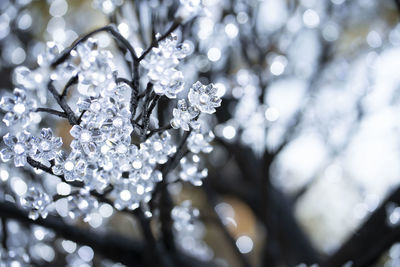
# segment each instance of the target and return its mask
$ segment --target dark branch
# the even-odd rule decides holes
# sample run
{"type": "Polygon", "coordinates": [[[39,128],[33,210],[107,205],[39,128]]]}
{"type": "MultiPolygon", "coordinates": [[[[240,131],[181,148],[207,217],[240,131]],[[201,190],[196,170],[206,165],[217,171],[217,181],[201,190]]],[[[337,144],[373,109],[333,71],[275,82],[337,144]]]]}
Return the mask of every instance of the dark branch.
{"type": "Polygon", "coordinates": [[[68,118],[67,114],[64,112],[58,111],[53,109],[47,108],[38,108],[34,111],[39,112],[44,112],[54,115],[64,118],[68,118]]]}
{"type": "Polygon", "coordinates": [[[78,124],[78,120],[76,118],[74,113],[67,103],[65,99],[66,98],[61,98],[61,97],[54,86],[53,87],[52,81],[49,81],[48,85],[48,89],[51,93],[56,101],[64,111],[67,116],[68,119],[70,124],[73,125],[74,125],[78,124]]]}
{"type": "Polygon", "coordinates": [[[170,28],[167,31],[167,32],[157,39],[153,39],[152,43],[151,44],[142,54],[138,59],[138,61],[141,61],[154,47],[158,46],[158,43],[166,38],[176,29],[181,25],[180,22],[181,21],[174,21],[170,28]]]}
{"type": "Polygon", "coordinates": [[[68,49],[64,50],[62,54],[50,65],[53,67],[55,67],[65,61],[69,56],[71,51],[77,47],[80,43],[84,42],[92,36],[100,32],[104,31],[109,33],[123,46],[129,51],[131,55],[133,60],[136,61],[137,57],[135,52],[131,44],[117,31],[113,27],[109,25],[95,30],[87,34],[74,42],[68,49]]]}
{"type": "Polygon", "coordinates": [[[76,76],[78,75],[74,76],[68,81],[63,90],[60,97],[62,99],[67,95],[68,91],[68,90],[70,87],[78,82],[78,76],[76,76]]]}
{"type": "Polygon", "coordinates": [[[167,259],[170,257],[162,257],[162,255],[166,255],[162,250],[162,248],[155,238],[152,232],[149,218],[146,217],[143,211],[139,208],[134,211],[134,214],[138,219],[141,226],[142,232],[146,241],[146,249],[145,253],[146,263],[152,266],[169,266],[173,267],[172,261],[167,259]]]}
{"type": "Polygon", "coordinates": [[[140,85],[139,80],[140,79],[139,74],[139,66],[138,61],[134,61],[133,78],[132,88],[130,102],[131,119],[131,123],[133,127],[135,126],[135,122],[134,119],[136,112],[138,104],[138,96],[140,88],[139,89],[140,85]]]}
{"type": "Polygon", "coordinates": [[[85,111],[82,111],[78,119],[78,124],[80,124],[84,115],[85,114],[87,110],[83,110],[85,111]]]}
{"type": "Polygon", "coordinates": [[[7,242],[8,235],[7,226],[7,219],[3,217],[1,217],[2,229],[2,244],[3,248],[7,250],[8,249],[7,242]]]}
{"type": "Polygon", "coordinates": [[[141,136],[142,140],[146,139],[146,137],[147,131],[149,126],[150,118],[151,115],[153,110],[158,102],[159,98],[160,100],[160,95],[156,95],[151,103],[144,116],[142,122],[143,127],[142,131],[142,135],[141,136]]]}
{"type": "Polygon", "coordinates": [[[168,125],[166,125],[162,127],[156,129],[150,130],[151,131],[147,134],[146,139],[150,137],[154,134],[160,132],[161,132],[172,129],[172,127],[169,123],[168,125]]]}
{"type": "Polygon", "coordinates": [[[158,183],[153,193],[153,200],[160,193],[160,212],[161,230],[164,243],[167,250],[173,253],[176,251],[173,232],[172,227],[173,222],[171,217],[171,213],[173,206],[173,201],[167,189],[167,183],[165,179],[168,173],[176,167],[177,163],[183,156],[185,154],[184,147],[189,136],[191,131],[185,133],[177,149],[177,151],[167,162],[161,169],[162,175],[165,178],[159,183],[158,183]]]}
{"type": "Polygon", "coordinates": [[[133,88],[132,85],[133,87],[133,82],[125,78],[119,77],[117,78],[116,79],[116,83],[124,83],[128,85],[132,88],[133,88]]]}
{"type": "Polygon", "coordinates": [[[50,167],[48,167],[37,161],[29,157],[27,157],[27,162],[34,168],[40,169],[41,170],[45,172],[58,177],[64,182],[73,186],[78,187],[82,187],[83,185],[83,183],[76,181],[67,181],[63,175],[55,175],[50,167]]]}

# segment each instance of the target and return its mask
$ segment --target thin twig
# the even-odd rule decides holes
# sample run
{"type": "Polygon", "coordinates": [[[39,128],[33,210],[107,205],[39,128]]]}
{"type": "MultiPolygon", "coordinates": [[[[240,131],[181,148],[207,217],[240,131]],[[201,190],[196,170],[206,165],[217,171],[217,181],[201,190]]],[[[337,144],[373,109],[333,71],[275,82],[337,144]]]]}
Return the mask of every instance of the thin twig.
{"type": "Polygon", "coordinates": [[[161,132],[172,129],[172,127],[169,123],[168,125],[163,126],[159,128],[151,130],[149,133],[148,135],[147,133],[146,139],[150,138],[152,135],[156,133],[161,132]]]}
{"type": "Polygon", "coordinates": [[[44,112],[54,115],[65,118],[68,118],[68,115],[64,112],[58,111],[53,109],[47,108],[38,108],[34,111],[39,112],[44,112]]]}
{"type": "Polygon", "coordinates": [[[137,61],[138,59],[134,50],[134,49],[127,39],[124,38],[119,32],[115,30],[113,26],[109,25],[104,27],[103,27],[90,32],[84,36],[77,40],[67,49],[51,64],[52,67],[55,67],[65,61],[69,56],[71,51],[76,48],[79,44],[85,41],[91,37],[92,36],[100,32],[104,31],[109,33],[119,42],[129,51],[132,57],[133,61],[137,61]]]}
{"type": "Polygon", "coordinates": [[[153,87],[153,84],[150,82],[149,82],[146,87],[146,88],[142,93],[138,94],[137,98],[139,99],[144,97],[147,96],[148,92],[149,94],[153,87]]]}
{"type": "Polygon", "coordinates": [[[139,86],[140,88],[139,78],[140,80],[139,73],[139,65],[138,61],[135,60],[133,64],[134,64],[133,75],[132,88],[130,101],[131,121],[132,126],[134,127],[134,119],[136,112],[138,104],[138,95],[140,90],[139,86]]]}
{"type": "Polygon", "coordinates": [[[52,83],[52,81],[49,81],[48,85],[48,89],[51,93],[56,101],[64,111],[66,114],[69,121],[71,125],[74,125],[78,124],[78,120],[76,118],[74,113],[67,103],[65,99],[66,98],[61,98],[61,97],[57,91],[52,83]]]}
{"type": "Polygon", "coordinates": [[[67,95],[68,91],[68,90],[70,87],[78,82],[78,75],[76,75],[71,78],[70,79],[66,84],[61,94],[60,98],[62,99],[67,95]]]}
{"type": "Polygon", "coordinates": [[[7,219],[3,217],[1,217],[2,229],[2,243],[3,249],[7,250],[8,249],[7,242],[8,235],[7,226],[7,219]]]}
{"type": "Polygon", "coordinates": [[[27,161],[28,163],[31,167],[39,169],[45,172],[58,177],[64,182],[70,185],[77,187],[83,187],[83,183],[78,181],[67,181],[63,175],[58,175],[54,174],[51,168],[46,166],[39,162],[35,160],[30,157],[27,157],[27,161]]]}
{"type": "MultiPolygon", "coordinates": [[[[132,124],[137,123],[141,120],[143,121],[144,116],[147,110],[147,107],[149,104],[153,95],[151,94],[152,92],[153,84],[149,82],[146,87],[145,92],[144,90],[145,95],[145,99],[143,103],[143,107],[141,112],[137,118],[135,120],[134,118],[135,112],[136,114],[136,108],[132,114],[131,120],[132,124]]],[[[137,99],[139,99],[138,96],[137,99]]],[[[137,106],[137,101],[136,104],[137,106]]],[[[143,126],[143,123],[142,124],[143,126]]]]}
{"type": "Polygon", "coordinates": [[[131,81],[125,78],[119,77],[116,78],[116,83],[124,83],[128,85],[132,88],[133,88],[133,81],[131,81]]]}
{"type": "Polygon", "coordinates": [[[138,61],[140,61],[144,59],[144,58],[152,49],[153,48],[157,46],[159,42],[163,40],[169,36],[169,34],[170,34],[181,25],[181,21],[177,20],[176,21],[175,20],[169,29],[168,29],[166,33],[165,33],[160,37],[156,39],[153,40],[151,44],[142,54],[138,59],[138,61]]]}
{"type": "Polygon", "coordinates": [[[144,116],[142,123],[143,125],[142,133],[141,137],[143,140],[146,139],[146,134],[149,126],[150,118],[151,114],[157,103],[160,98],[160,95],[156,95],[150,105],[144,116]]]}
{"type": "Polygon", "coordinates": [[[78,119],[77,125],[78,124],[80,124],[82,120],[83,116],[86,112],[88,110],[83,110],[85,111],[82,111],[78,119]]]}

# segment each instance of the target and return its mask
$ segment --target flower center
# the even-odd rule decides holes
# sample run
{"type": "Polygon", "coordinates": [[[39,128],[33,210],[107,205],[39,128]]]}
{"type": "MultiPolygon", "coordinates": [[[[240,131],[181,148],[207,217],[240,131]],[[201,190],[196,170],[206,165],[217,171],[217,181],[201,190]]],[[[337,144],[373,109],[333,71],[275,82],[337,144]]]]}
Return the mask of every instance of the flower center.
{"type": "Polygon", "coordinates": [[[160,142],[156,141],[153,143],[153,147],[156,152],[158,152],[162,150],[162,144],[160,142]]]}
{"type": "Polygon", "coordinates": [[[24,146],[20,144],[17,144],[14,146],[14,150],[16,154],[20,155],[24,153],[25,151],[25,150],[24,146]]]}
{"type": "Polygon", "coordinates": [[[68,171],[72,171],[74,167],[74,166],[73,162],[69,161],[67,161],[64,165],[65,170],[68,171]]]}
{"type": "Polygon", "coordinates": [[[142,162],[139,160],[134,160],[132,163],[133,168],[138,169],[140,169],[142,166],[142,162]]]}
{"type": "Polygon", "coordinates": [[[126,201],[130,200],[131,198],[131,193],[127,190],[123,190],[120,192],[120,196],[121,200],[126,201]]]}
{"type": "Polygon", "coordinates": [[[90,135],[89,131],[84,130],[84,132],[83,130],[80,136],[81,141],[84,142],[89,142],[91,139],[91,133],[90,135]]]}
{"type": "Polygon", "coordinates": [[[15,105],[14,104],[13,111],[18,114],[22,114],[24,113],[26,109],[24,104],[20,103],[19,103],[15,105]]]}
{"type": "Polygon", "coordinates": [[[43,151],[49,151],[51,146],[50,147],[50,143],[46,141],[42,141],[40,144],[40,149],[43,151]]]}
{"type": "Polygon", "coordinates": [[[202,104],[206,104],[209,100],[209,96],[206,94],[202,94],[199,99],[200,103],[202,104]]]}

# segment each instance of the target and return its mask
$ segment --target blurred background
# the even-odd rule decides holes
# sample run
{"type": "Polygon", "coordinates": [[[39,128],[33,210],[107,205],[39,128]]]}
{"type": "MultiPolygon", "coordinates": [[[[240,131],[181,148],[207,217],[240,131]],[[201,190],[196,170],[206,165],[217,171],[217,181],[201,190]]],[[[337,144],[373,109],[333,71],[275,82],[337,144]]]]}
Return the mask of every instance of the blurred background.
{"type": "MultiPolygon", "coordinates": [[[[398,187],[400,183],[400,3],[392,0],[302,0],[296,1],[282,0],[244,1],[202,0],[204,14],[186,24],[179,33],[181,39],[191,45],[193,52],[185,61],[183,71],[188,82],[198,79],[216,84],[223,99],[222,107],[211,121],[216,137],[212,154],[206,159],[209,173],[204,190],[179,182],[168,187],[177,204],[189,199],[200,212],[198,228],[205,243],[198,257],[204,259],[212,259],[221,266],[243,266],[230,243],[254,266],[293,266],[303,263],[319,263],[323,266],[352,266],[400,266],[400,247],[399,238],[400,212],[398,187]],[[220,218],[233,240],[227,239],[219,224],[220,218]],[[365,235],[363,242],[354,241],[358,234],[365,235]],[[367,224],[374,214],[378,217],[373,225],[367,224]]],[[[3,93],[14,89],[12,71],[18,65],[35,68],[37,55],[43,51],[48,40],[67,48],[80,35],[114,22],[121,34],[133,43],[137,51],[142,51],[150,41],[152,27],[158,32],[166,32],[164,21],[174,17],[173,8],[175,1],[55,0],[40,1],[22,0],[1,0],[0,5],[0,86],[3,93]]],[[[105,262],[87,246],[78,254],[80,247],[56,238],[53,244],[36,252],[43,262],[56,266],[66,261],[57,257],[59,252],[74,255],[82,262],[99,266],[105,262]]],[[[130,217],[113,212],[107,205],[97,219],[88,223],[78,222],[82,227],[109,229],[140,238],[135,221],[130,217]]],[[[109,35],[96,34],[101,47],[117,51],[109,35]]],[[[64,140],[70,140],[67,126],[59,123],[57,130],[64,140]]],[[[67,260],[72,267],[81,265],[67,260]]]]}

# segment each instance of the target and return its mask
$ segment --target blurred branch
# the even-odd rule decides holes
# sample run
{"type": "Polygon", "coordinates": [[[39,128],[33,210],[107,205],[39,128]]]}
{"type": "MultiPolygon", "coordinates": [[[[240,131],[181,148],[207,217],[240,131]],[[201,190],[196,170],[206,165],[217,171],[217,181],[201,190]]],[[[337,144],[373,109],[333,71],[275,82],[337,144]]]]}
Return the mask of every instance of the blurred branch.
{"type": "Polygon", "coordinates": [[[229,244],[235,253],[240,262],[243,267],[249,267],[251,266],[246,256],[240,252],[233,237],[231,235],[226,227],[223,223],[218,213],[216,213],[215,208],[217,204],[216,196],[215,193],[210,186],[207,180],[202,187],[202,188],[205,192],[212,211],[213,216],[216,218],[216,222],[218,226],[221,230],[229,244]]]}
{"type": "Polygon", "coordinates": [[[2,239],[1,241],[3,249],[8,249],[7,242],[8,235],[7,226],[7,219],[3,217],[1,217],[2,231],[2,239]]]}
{"type": "Polygon", "coordinates": [[[400,206],[400,188],[396,188],[382,203],[381,206],[374,211],[366,222],[362,224],[356,232],[325,262],[323,266],[331,267],[336,266],[341,266],[348,262],[352,262],[352,267],[365,266],[372,266],[386,250],[388,250],[393,243],[400,241],[400,227],[390,227],[387,222],[387,218],[386,205],[392,202],[400,206]]]}
{"type": "Polygon", "coordinates": [[[116,234],[107,233],[74,227],[62,221],[60,218],[50,215],[45,219],[40,218],[37,220],[33,221],[28,218],[27,212],[18,209],[14,204],[7,202],[0,202],[0,214],[1,218],[7,218],[16,220],[23,223],[34,224],[53,230],[55,233],[64,238],[81,244],[89,246],[106,257],[114,261],[123,263],[129,266],[143,266],[143,247],[141,243],[116,234]]]}
{"type": "Polygon", "coordinates": [[[320,263],[320,256],[315,250],[310,241],[297,221],[294,215],[293,209],[286,196],[282,192],[271,185],[266,189],[268,190],[265,205],[260,204],[256,207],[253,208],[266,226],[268,233],[266,246],[263,253],[264,259],[263,266],[279,266],[282,264],[290,266],[294,266],[301,263],[310,264],[320,263]]]}
{"type": "MultiPolygon", "coordinates": [[[[96,252],[113,261],[122,263],[128,266],[140,266],[151,267],[155,266],[144,261],[145,249],[142,242],[137,241],[115,233],[94,231],[89,229],[84,229],[76,226],[72,226],[66,223],[60,218],[49,214],[46,219],[40,218],[36,220],[30,220],[26,211],[20,210],[15,204],[8,202],[0,202],[0,218],[13,219],[25,224],[34,224],[44,227],[53,231],[59,236],[78,243],[82,245],[88,245],[96,252]]],[[[200,267],[214,267],[214,263],[201,261],[181,253],[176,253],[174,256],[179,259],[179,263],[183,266],[200,267]]],[[[160,256],[167,260],[169,256],[162,252],[160,256]]],[[[170,264],[165,266],[175,266],[170,264]]]]}
{"type": "Polygon", "coordinates": [[[308,107],[313,96],[313,95],[318,88],[317,84],[322,75],[323,70],[327,66],[329,62],[332,57],[332,44],[322,40],[322,36],[320,39],[322,44],[321,53],[318,59],[317,67],[315,65],[315,70],[311,77],[309,81],[308,87],[306,91],[309,96],[307,100],[302,102],[304,103],[297,111],[293,116],[292,120],[286,128],[287,128],[286,132],[283,137],[281,144],[277,147],[273,153],[276,155],[278,154],[292,141],[296,134],[299,126],[304,117],[306,108],[308,107]]]}
{"type": "Polygon", "coordinates": [[[394,2],[396,6],[399,13],[400,13],[400,0],[394,0],[394,2]]]}
{"type": "Polygon", "coordinates": [[[150,226],[150,221],[145,215],[143,211],[139,208],[133,212],[136,217],[139,220],[141,227],[143,235],[146,241],[146,248],[144,252],[145,257],[148,264],[152,266],[173,266],[171,262],[167,262],[163,257],[159,257],[162,255],[160,246],[159,245],[155,239],[150,226]]]}
{"type": "MultiPolygon", "coordinates": [[[[260,222],[266,227],[268,234],[265,249],[262,254],[264,257],[264,262],[263,266],[277,266],[281,264],[292,266],[301,263],[306,263],[311,264],[319,262],[319,256],[313,247],[294,217],[291,204],[283,193],[271,185],[259,184],[259,181],[267,181],[270,179],[245,179],[243,175],[248,175],[247,169],[245,170],[241,169],[239,176],[234,180],[223,175],[224,171],[219,172],[214,176],[210,175],[207,179],[214,190],[221,194],[227,194],[237,197],[246,203],[252,210],[260,222]]],[[[253,170],[253,175],[263,175],[254,171],[265,169],[269,171],[269,166],[264,167],[252,167],[254,163],[261,164],[261,160],[257,159],[240,149],[232,149],[231,152],[236,160],[239,167],[247,166],[245,167],[253,170]]],[[[251,153],[250,149],[247,153],[251,153]]],[[[266,175],[269,175],[267,171],[266,175]]]]}
{"type": "MultiPolygon", "coordinates": [[[[174,237],[172,228],[173,222],[171,217],[171,213],[173,206],[173,201],[167,189],[167,185],[166,178],[168,173],[175,168],[178,163],[185,153],[185,145],[191,131],[189,131],[184,134],[175,154],[163,165],[161,171],[163,179],[160,183],[158,183],[153,193],[153,198],[159,194],[160,196],[159,202],[160,216],[162,237],[164,242],[165,247],[170,254],[175,255],[176,253],[176,249],[174,237]]],[[[180,262],[178,258],[174,257],[175,263],[180,262]]]]}
{"type": "Polygon", "coordinates": [[[347,134],[345,139],[342,144],[335,148],[334,149],[331,145],[329,153],[330,155],[326,163],[321,165],[321,166],[311,177],[306,184],[301,187],[294,195],[292,198],[292,201],[295,202],[308,191],[311,187],[322,175],[319,175],[329,166],[333,159],[337,157],[345,151],[351,143],[353,138],[358,131],[363,118],[364,118],[365,112],[362,103],[367,95],[367,89],[364,94],[357,100],[356,107],[356,118],[351,127],[351,128],[347,134]]]}

